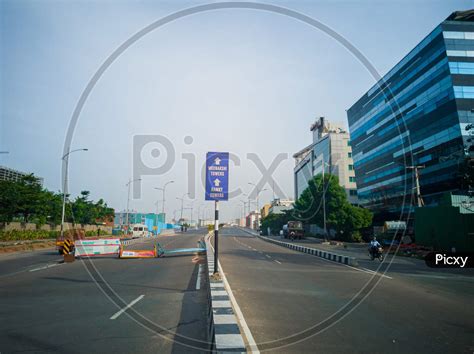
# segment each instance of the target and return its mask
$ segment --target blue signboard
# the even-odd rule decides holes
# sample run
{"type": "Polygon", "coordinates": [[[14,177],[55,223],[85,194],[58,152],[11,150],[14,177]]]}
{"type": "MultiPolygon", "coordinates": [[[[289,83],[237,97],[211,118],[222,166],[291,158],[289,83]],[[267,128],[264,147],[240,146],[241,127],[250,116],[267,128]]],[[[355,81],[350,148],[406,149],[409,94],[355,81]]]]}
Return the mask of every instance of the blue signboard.
{"type": "Polygon", "coordinates": [[[228,200],[228,190],[229,168],[229,152],[208,152],[206,155],[206,183],[205,200],[228,200]]]}

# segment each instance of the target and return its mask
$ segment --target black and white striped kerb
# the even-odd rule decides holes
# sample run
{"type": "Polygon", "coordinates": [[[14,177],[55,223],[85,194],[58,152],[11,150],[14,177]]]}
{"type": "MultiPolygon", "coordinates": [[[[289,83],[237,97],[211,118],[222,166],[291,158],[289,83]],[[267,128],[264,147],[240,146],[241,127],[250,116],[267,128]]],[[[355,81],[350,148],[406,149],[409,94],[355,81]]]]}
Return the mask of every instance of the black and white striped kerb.
{"type": "Polygon", "coordinates": [[[259,235],[255,235],[258,237],[268,242],[276,244],[297,251],[305,253],[326,259],[332,261],[340,263],[351,266],[358,266],[356,258],[337,254],[335,253],[321,250],[304,246],[286,242],[276,240],[266,237],[259,235]]]}
{"type": "Polygon", "coordinates": [[[209,318],[209,325],[208,334],[213,344],[212,351],[219,353],[245,353],[247,352],[243,338],[239,328],[236,315],[234,313],[229,295],[222,280],[213,280],[214,268],[214,256],[211,250],[209,238],[207,236],[206,241],[207,257],[209,284],[208,292],[209,310],[208,314],[209,318]]]}

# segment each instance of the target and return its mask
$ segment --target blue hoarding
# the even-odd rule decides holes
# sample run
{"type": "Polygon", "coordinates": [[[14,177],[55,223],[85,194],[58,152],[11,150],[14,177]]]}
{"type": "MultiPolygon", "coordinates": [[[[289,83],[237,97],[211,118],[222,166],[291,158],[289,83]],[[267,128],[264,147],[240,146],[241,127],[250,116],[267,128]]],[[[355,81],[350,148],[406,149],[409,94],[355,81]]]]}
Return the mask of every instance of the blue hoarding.
{"type": "Polygon", "coordinates": [[[229,152],[208,152],[206,155],[206,183],[205,200],[228,200],[228,191],[229,169],[229,152]]]}

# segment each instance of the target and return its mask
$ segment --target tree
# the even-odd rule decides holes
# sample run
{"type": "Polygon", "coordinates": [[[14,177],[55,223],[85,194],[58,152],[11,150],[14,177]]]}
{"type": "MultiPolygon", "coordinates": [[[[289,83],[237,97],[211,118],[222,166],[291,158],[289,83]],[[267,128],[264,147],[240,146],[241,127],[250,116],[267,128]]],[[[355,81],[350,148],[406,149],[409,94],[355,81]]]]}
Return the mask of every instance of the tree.
{"type": "Polygon", "coordinates": [[[272,213],[263,218],[261,222],[261,229],[264,233],[265,234],[267,233],[267,229],[270,228],[271,233],[274,234],[279,234],[279,231],[282,230],[283,225],[285,225],[291,218],[290,213],[286,212],[280,214],[276,214],[272,213]]]}
{"type": "Polygon", "coordinates": [[[306,223],[316,224],[323,228],[324,223],[323,208],[323,185],[325,189],[326,221],[327,228],[335,230],[338,236],[350,241],[355,233],[361,229],[370,226],[372,221],[372,213],[365,209],[350,204],[347,199],[346,191],[339,184],[338,178],[330,174],[326,174],[324,179],[324,183],[321,175],[317,175],[310,180],[307,187],[295,203],[294,215],[306,223]]]}

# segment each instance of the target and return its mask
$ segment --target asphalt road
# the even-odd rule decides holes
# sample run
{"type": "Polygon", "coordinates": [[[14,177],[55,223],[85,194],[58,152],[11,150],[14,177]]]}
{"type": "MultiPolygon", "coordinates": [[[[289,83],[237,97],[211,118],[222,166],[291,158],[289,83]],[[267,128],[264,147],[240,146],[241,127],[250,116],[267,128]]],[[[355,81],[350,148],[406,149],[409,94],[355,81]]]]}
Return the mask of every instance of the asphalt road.
{"type": "Polygon", "coordinates": [[[472,302],[474,291],[474,278],[467,274],[456,276],[431,274],[431,277],[409,276],[411,264],[398,264],[396,272],[388,272],[385,277],[359,269],[353,268],[287,249],[261,240],[239,229],[225,228],[220,231],[220,262],[251,332],[261,351],[288,353],[471,353],[474,349],[474,309],[472,302]]]}
{"type": "MultiPolygon", "coordinates": [[[[207,325],[205,277],[197,284],[200,260],[191,254],[154,259],[121,259],[105,257],[65,264],[56,263],[61,258],[52,250],[33,252],[0,257],[0,353],[26,352],[97,353],[115,352],[120,353],[165,353],[198,352],[207,347],[206,338],[207,325]],[[122,311],[130,303],[132,307],[122,311]]],[[[158,241],[166,248],[177,248],[196,247],[196,243],[206,232],[192,230],[182,235],[158,237],[158,241]]],[[[129,249],[152,249],[156,238],[130,245],[129,249]]]]}

